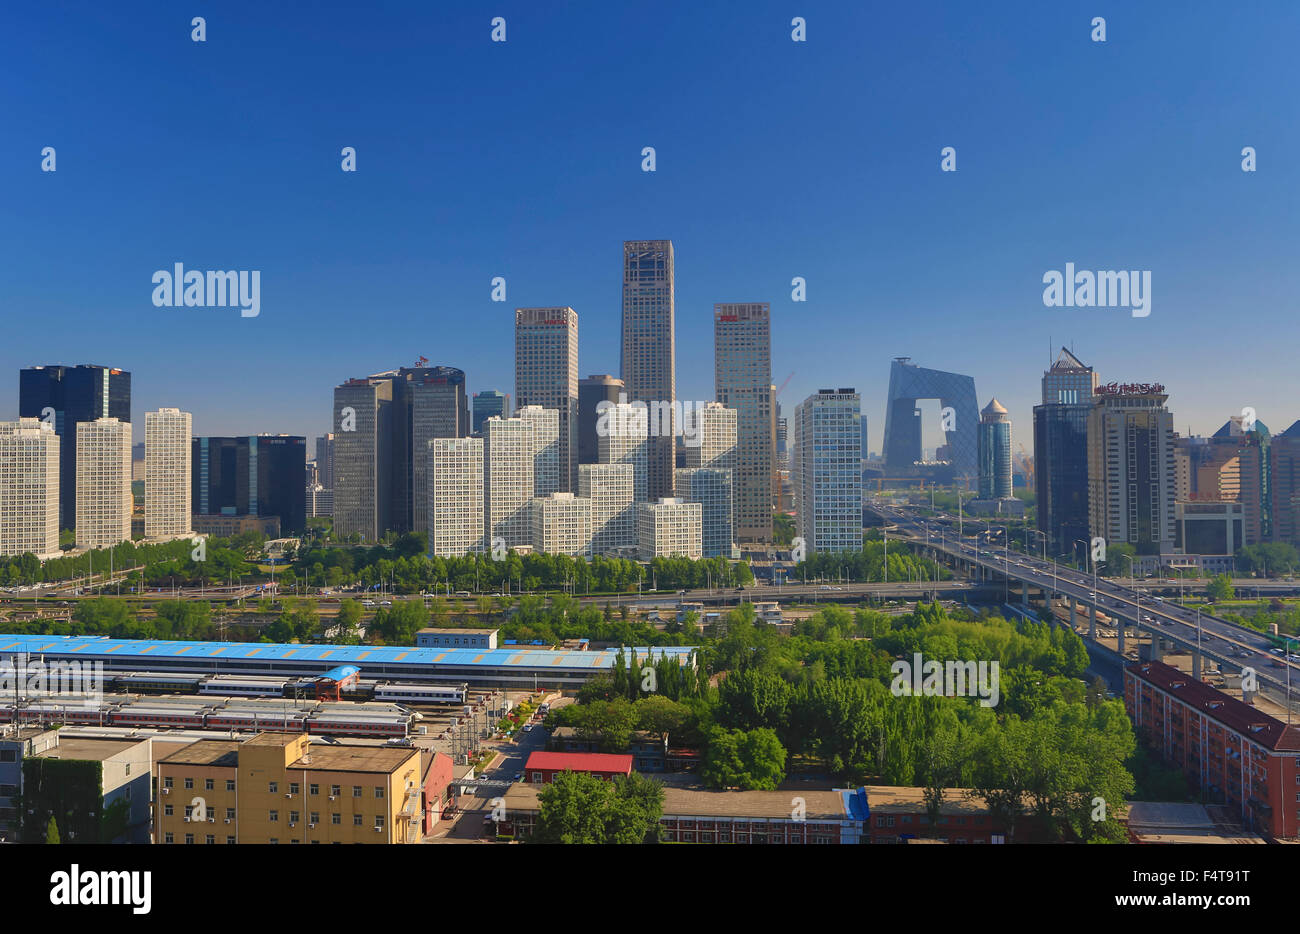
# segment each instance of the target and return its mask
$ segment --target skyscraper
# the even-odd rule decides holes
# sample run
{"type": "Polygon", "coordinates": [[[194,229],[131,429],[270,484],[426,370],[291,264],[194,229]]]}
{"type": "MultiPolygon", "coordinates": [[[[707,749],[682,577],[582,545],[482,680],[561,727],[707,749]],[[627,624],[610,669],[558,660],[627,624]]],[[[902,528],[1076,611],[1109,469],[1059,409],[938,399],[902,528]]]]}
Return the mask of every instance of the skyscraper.
{"type": "Polygon", "coordinates": [[[908,357],[897,357],[891,364],[883,450],[887,477],[906,477],[938,472],[921,466],[923,437],[920,411],[915,404],[920,400],[937,400],[941,407],[939,429],[945,434],[949,471],[953,477],[974,480],[978,477],[977,427],[979,415],[973,377],[916,366],[908,357]]]}
{"type": "Polygon", "coordinates": [[[677,498],[687,502],[701,504],[701,547],[703,557],[732,557],[734,524],[733,515],[733,471],[723,468],[701,467],[678,468],[675,473],[677,498]]]}
{"type": "Polygon", "coordinates": [[[317,482],[326,489],[333,490],[333,468],[334,440],[335,436],[330,432],[315,439],[315,456],[317,468],[317,482]]]}
{"type": "Polygon", "coordinates": [[[306,437],[300,436],[263,434],[254,436],[193,438],[191,449],[191,506],[195,515],[278,516],[282,535],[301,534],[306,528],[306,488],[301,479],[306,459],[306,437]]]}
{"type": "Polygon", "coordinates": [[[978,438],[979,478],[979,499],[1009,499],[1013,496],[1012,478],[1011,425],[1008,412],[995,398],[982,410],[978,438]]]}
{"type": "Polygon", "coordinates": [[[131,373],[119,369],[93,365],[66,366],[57,365],[26,368],[20,371],[19,417],[42,419],[51,414],[53,429],[60,438],[60,528],[71,528],[75,520],[76,482],[76,424],[104,417],[112,417],[126,423],[131,421],[131,373]]]}
{"type": "Polygon", "coordinates": [[[61,555],[59,544],[60,439],[51,424],[36,418],[25,417],[13,422],[0,422],[0,555],[12,557],[30,553],[41,559],[61,555]]]}
{"type": "Polygon", "coordinates": [[[349,380],[334,388],[333,425],[335,438],[334,455],[333,528],[336,538],[345,539],[355,534],[367,541],[377,542],[390,527],[393,435],[393,381],[383,376],[349,380]]]}
{"type": "Polygon", "coordinates": [[[739,456],[738,411],[719,402],[710,402],[692,412],[697,443],[684,444],[685,464],[687,468],[709,467],[735,471],[739,456]]]}
{"type": "Polygon", "coordinates": [[[517,406],[523,407],[534,405],[556,410],[559,415],[558,464],[560,485],[555,490],[572,491],[577,485],[575,432],[578,418],[578,316],[571,307],[516,308],[515,329],[515,373],[517,406]]]}
{"type": "Polygon", "coordinates": [[[860,551],[863,542],[860,417],[860,395],[851,387],[835,390],[823,389],[805,399],[796,410],[796,420],[793,476],[796,494],[797,528],[808,552],[860,551]]]}
{"type": "Polygon", "coordinates": [[[1098,381],[1097,374],[1063,346],[1056,360],[1042,377],[1042,403],[1034,407],[1034,449],[1037,528],[1047,536],[1049,550],[1059,555],[1074,551],[1074,542],[1089,537],[1089,495],[1088,422],[1098,381]]]}
{"type": "Polygon", "coordinates": [[[737,447],[733,478],[735,535],[740,544],[766,543],[772,541],[772,508],[773,500],[775,433],[771,378],[770,309],[767,303],[714,304],[714,316],[716,401],[737,411],[737,447]]]}
{"type": "Polygon", "coordinates": [[[1144,384],[1111,384],[1097,389],[1088,423],[1090,536],[1104,538],[1107,544],[1126,543],[1134,545],[1138,554],[1169,554],[1175,549],[1175,489],[1174,444],[1172,415],[1165,406],[1168,397],[1161,386],[1144,384]]]}
{"type": "Polygon", "coordinates": [[[131,487],[131,424],[114,418],[101,418],[91,421],[84,421],[77,424],[77,500],[75,522],[77,548],[106,548],[130,540],[133,502],[131,487]]]}
{"type": "Polygon", "coordinates": [[[535,552],[576,556],[586,556],[591,553],[592,537],[592,503],[590,499],[575,496],[570,492],[554,492],[546,496],[533,498],[531,506],[531,526],[532,546],[535,552]]]}
{"type": "Polygon", "coordinates": [[[590,500],[592,513],[592,554],[613,554],[636,545],[634,490],[634,467],[627,463],[613,464],[579,464],[579,492],[582,497],[590,500]]]}
{"type": "Polygon", "coordinates": [[[535,424],[534,420],[517,417],[506,419],[491,417],[483,425],[484,443],[485,530],[488,548],[494,548],[499,539],[507,549],[531,543],[531,501],[535,495],[534,467],[536,455],[534,435],[535,424]]]}
{"type": "Polygon", "coordinates": [[[1295,544],[1300,541],[1300,421],[1296,421],[1285,431],[1272,437],[1270,448],[1271,474],[1270,492],[1271,496],[1272,540],[1295,544]]]}
{"type": "Polygon", "coordinates": [[[599,462],[599,444],[597,432],[598,419],[602,402],[613,404],[620,401],[620,394],[626,394],[626,388],[622,380],[607,374],[603,375],[591,375],[579,381],[578,387],[577,464],[593,464],[599,462]]]}
{"type": "MultiPolygon", "coordinates": [[[[643,240],[624,242],[622,300],[621,373],[630,401],[672,405],[675,400],[675,281],[673,244],[667,240],[643,240]]],[[[652,499],[671,496],[673,482],[675,427],[667,433],[657,433],[647,444],[647,491],[652,499]]]]}
{"type": "Polygon", "coordinates": [[[634,502],[648,501],[648,470],[649,450],[648,417],[646,409],[642,406],[631,403],[617,403],[603,409],[601,415],[602,430],[598,433],[599,462],[603,464],[627,464],[633,466],[634,480],[634,502]]]}
{"type": "Polygon", "coordinates": [[[525,405],[518,409],[515,417],[529,423],[534,462],[533,466],[534,496],[543,497],[555,492],[564,491],[564,475],[561,453],[561,416],[557,410],[536,405],[525,405]]]}
{"type": "Polygon", "coordinates": [[[513,413],[510,394],[494,390],[484,390],[473,396],[472,432],[476,434],[480,433],[482,429],[482,423],[488,418],[494,416],[505,418],[510,417],[513,413]]]}
{"type": "MultiPolygon", "coordinates": [[[[191,465],[192,415],[174,408],[162,408],[156,411],[146,412],[145,425],[146,476],[145,483],[145,537],[150,540],[191,536],[191,465]]],[[[303,468],[300,464],[294,479],[302,486],[303,468]]]]}
{"type": "Polygon", "coordinates": [[[394,422],[393,427],[391,528],[397,531],[426,531],[428,483],[428,442],[433,439],[461,437],[469,435],[470,425],[465,375],[462,370],[449,366],[421,367],[396,370],[393,389],[394,422]]]}
{"type": "Polygon", "coordinates": [[[430,554],[434,556],[457,557],[484,549],[484,443],[482,438],[434,438],[428,446],[430,488],[426,524],[429,531],[430,554]]]}

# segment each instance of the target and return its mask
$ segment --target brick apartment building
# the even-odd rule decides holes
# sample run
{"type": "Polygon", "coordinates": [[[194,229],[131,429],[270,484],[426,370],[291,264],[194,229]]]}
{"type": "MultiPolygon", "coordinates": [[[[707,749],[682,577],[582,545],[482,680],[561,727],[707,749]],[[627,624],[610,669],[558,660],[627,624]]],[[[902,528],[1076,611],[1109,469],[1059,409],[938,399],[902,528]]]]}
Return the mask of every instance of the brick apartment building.
{"type": "Polygon", "coordinates": [[[1201,791],[1209,803],[1229,805],[1247,828],[1276,839],[1295,838],[1300,824],[1300,728],[1288,725],[1161,662],[1138,662],[1125,668],[1125,706],[1138,734],[1171,765],[1181,769],[1192,787],[1201,791]]]}

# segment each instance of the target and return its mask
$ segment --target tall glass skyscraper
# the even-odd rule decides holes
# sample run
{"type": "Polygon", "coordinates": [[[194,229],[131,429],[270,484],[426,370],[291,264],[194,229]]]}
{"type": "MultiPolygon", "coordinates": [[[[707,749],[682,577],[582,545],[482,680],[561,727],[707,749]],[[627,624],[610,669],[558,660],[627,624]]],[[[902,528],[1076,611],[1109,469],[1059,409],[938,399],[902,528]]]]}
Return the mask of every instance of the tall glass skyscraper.
{"type": "Polygon", "coordinates": [[[1008,411],[994,398],[982,412],[978,436],[979,482],[979,495],[981,499],[1008,499],[1012,497],[1012,472],[1011,427],[1008,411]]]}
{"type": "Polygon", "coordinates": [[[766,303],[714,304],[715,365],[715,393],[717,402],[737,412],[737,449],[733,459],[734,481],[733,485],[735,533],[738,544],[771,543],[775,448],[776,444],[771,371],[770,306],[766,303]]]}
{"type": "MultiPolygon", "coordinates": [[[[622,301],[621,372],[630,401],[671,405],[675,400],[675,281],[673,244],[666,239],[624,242],[622,301]]],[[[648,495],[652,501],[672,496],[674,482],[675,426],[668,434],[659,433],[649,438],[648,463],[648,495]]]]}
{"type": "Polygon", "coordinates": [[[1042,379],[1042,403],[1033,409],[1037,527],[1048,536],[1049,546],[1054,554],[1061,555],[1071,552],[1075,541],[1089,537],[1087,424],[1098,382],[1097,374],[1064,347],[1042,379]]]}
{"type": "Polygon", "coordinates": [[[19,402],[19,417],[44,419],[48,410],[53,416],[52,425],[60,440],[59,510],[60,528],[69,529],[74,526],[76,498],[76,440],[78,423],[104,418],[114,418],[129,424],[131,417],[131,374],[124,370],[94,365],[62,366],[56,365],[25,368],[20,371],[19,402]]]}
{"type": "Polygon", "coordinates": [[[191,508],[196,515],[275,516],[279,518],[281,533],[285,535],[301,533],[306,527],[305,488],[302,479],[306,457],[306,437],[275,434],[237,437],[196,437],[191,442],[191,508]]]}
{"type": "Polygon", "coordinates": [[[482,431],[483,422],[488,418],[494,416],[504,418],[510,417],[513,413],[510,394],[494,390],[485,390],[474,394],[472,408],[472,433],[477,434],[482,431]]]}
{"type": "Polygon", "coordinates": [[[942,422],[953,473],[957,478],[978,478],[977,428],[979,417],[973,377],[920,367],[910,362],[910,358],[898,357],[891,364],[883,450],[888,475],[892,477],[916,476],[921,469],[916,466],[922,457],[922,429],[920,411],[916,406],[917,400],[937,400],[944,409],[951,409],[951,420],[942,422]]]}
{"type": "Polygon", "coordinates": [[[558,470],[559,484],[554,491],[572,492],[577,486],[577,467],[575,430],[577,425],[579,392],[578,367],[578,315],[571,307],[516,308],[515,327],[515,373],[516,403],[521,409],[534,405],[559,412],[558,470]]]}

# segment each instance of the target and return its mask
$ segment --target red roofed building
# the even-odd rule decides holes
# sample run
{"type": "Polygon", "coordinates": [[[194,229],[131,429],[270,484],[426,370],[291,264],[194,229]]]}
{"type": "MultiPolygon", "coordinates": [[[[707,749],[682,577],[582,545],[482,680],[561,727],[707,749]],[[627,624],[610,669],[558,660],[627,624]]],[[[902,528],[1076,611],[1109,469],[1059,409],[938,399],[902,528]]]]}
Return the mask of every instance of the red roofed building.
{"type": "Polygon", "coordinates": [[[1300,728],[1287,725],[1252,706],[1215,689],[1177,669],[1159,662],[1138,662],[1125,668],[1125,706],[1137,732],[1171,765],[1181,769],[1193,788],[1201,790],[1210,802],[1226,804],[1239,814],[1246,827],[1275,838],[1295,838],[1300,831],[1300,728]]]}
{"type": "Polygon", "coordinates": [[[530,754],[525,767],[524,780],[533,784],[547,784],[552,782],[558,773],[566,771],[590,773],[607,781],[619,776],[628,776],[632,771],[633,757],[629,754],[578,753],[536,751],[530,754]]]}

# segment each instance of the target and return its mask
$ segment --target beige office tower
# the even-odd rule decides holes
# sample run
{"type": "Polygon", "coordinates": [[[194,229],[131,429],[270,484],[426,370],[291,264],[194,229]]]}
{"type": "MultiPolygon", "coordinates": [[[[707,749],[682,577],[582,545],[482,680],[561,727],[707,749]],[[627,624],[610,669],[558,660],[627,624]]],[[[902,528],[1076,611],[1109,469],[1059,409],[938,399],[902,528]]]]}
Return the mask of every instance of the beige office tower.
{"type": "Polygon", "coordinates": [[[554,491],[573,491],[577,482],[577,430],[579,387],[578,370],[578,314],[570,307],[516,308],[515,329],[515,359],[516,405],[522,407],[535,405],[554,410],[558,413],[558,445],[556,455],[559,482],[554,491]]]}
{"type": "Polygon", "coordinates": [[[510,548],[531,544],[531,502],[534,497],[534,465],[535,461],[534,420],[517,417],[507,419],[492,417],[483,422],[486,547],[492,549],[500,545],[510,548]]]}
{"type": "Polygon", "coordinates": [[[734,470],[737,456],[738,436],[738,412],[718,402],[709,402],[700,408],[692,409],[689,418],[684,415],[683,420],[688,423],[683,432],[683,442],[686,468],[713,468],[734,470]]]}
{"type": "Polygon", "coordinates": [[[698,503],[689,503],[679,498],[662,498],[654,503],[637,503],[637,521],[638,545],[641,558],[646,561],[657,557],[670,557],[679,556],[695,559],[702,558],[702,506],[698,503]]]}
{"type": "Polygon", "coordinates": [[[77,548],[108,548],[130,539],[133,502],[131,487],[131,425],[116,418],[106,417],[77,423],[75,530],[77,548]]]}
{"type": "Polygon", "coordinates": [[[429,487],[427,524],[430,554],[439,557],[458,557],[483,550],[485,545],[484,486],[484,441],[480,438],[447,438],[430,440],[427,445],[429,487]]]}
{"type": "Polygon", "coordinates": [[[150,540],[191,536],[191,461],[192,415],[174,408],[162,408],[155,412],[145,412],[145,433],[146,476],[145,481],[145,537],[150,540]]]}
{"type": "Polygon", "coordinates": [[[634,547],[636,543],[635,502],[635,468],[629,463],[579,465],[579,495],[591,502],[592,526],[591,554],[612,555],[634,547]]]}
{"type": "Polygon", "coordinates": [[[1098,388],[1088,420],[1089,527],[1091,536],[1104,538],[1107,544],[1128,543],[1134,545],[1138,554],[1172,554],[1176,545],[1175,495],[1177,486],[1172,415],[1165,406],[1168,397],[1159,386],[1127,385],[1098,388]]]}
{"type": "Polygon", "coordinates": [[[741,545],[771,542],[775,433],[770,346],[770,309],[767,303],[715,304],[714,315],[716,401],[738,411],[738,438],[734,477],[736,538],[741,545]]]}
{"type": "Polygon", "coordinates": [[[568,492],[556,492],[544,497],[534,498],[532,502],[532,545],[534,552],[575,556],[586,556],[591,553],[592,537],[592,503],[590,499],[575,496],[568,492]]]}
{"type": "Polygon", "coordinates": [[[630,464],[634,470],[634,502],[643,502],[649,500],[649,460],[650,456],[648,414],[645,405],[630,403],[618,403],[613,405],[603,406],[597,421],[598,455],[600,464],[630,464]]]}
{"type": "Polygon", "coordinates": [[[518,409],[515,417],[528,422],[532,429],[534,460],[534,496],[547,496],[554,492],[569,491],[562,461],[561,420],[559,411],[537,405],[528,405],[518,409]]]}
{"type": "Polygon", "coordinates": [[[29,552],[41,560],[61,554],[59,544],[59,487],[60,439],[50,424],[36,418],[21,418],[13,422],[0,422],[0,556],[15,557],[29,552]]]}
{"type": "MultiPolygon", "coordinates": [[[[673,244],[667,240],[644,240],[624,242],[623,267],[621,350],[621,373],[630,401],[671,406],[675,399],[675,281],[673,244]]],[[[675,445],[674,430],[657,434],[647,442],[647,497],[654,499],[670,496],[673,484],[675,445]]]]}

